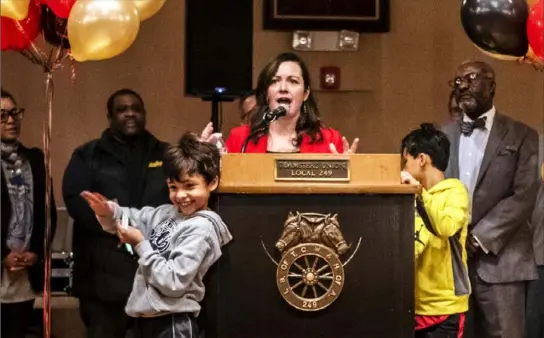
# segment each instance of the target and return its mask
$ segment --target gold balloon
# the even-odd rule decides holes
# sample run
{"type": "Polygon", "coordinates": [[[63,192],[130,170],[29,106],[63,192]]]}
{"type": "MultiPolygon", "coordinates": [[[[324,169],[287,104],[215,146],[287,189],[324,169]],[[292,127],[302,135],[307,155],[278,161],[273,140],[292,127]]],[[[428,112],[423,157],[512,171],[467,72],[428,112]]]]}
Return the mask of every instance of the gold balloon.
{"type": "Polygon", "coordinates": [[[162,7],[167,0],[133,0],[139,15],[141,22],[151,17],[157,13],[162,7]]]}
{"type": "Polygon", "coordinates": [[[140,22],[138,13],[132,1],[122,0],[87,0],[83,1],[76,1],[69,15],[67,25],[68,38],[70,42],[72,55],[75,60],[80,61],[102,60],[114,57],[122,53],[132,45],[138,34],[140,22]]]}
{"type": "Polygon", "coordinates": [[[539,0],[526,0],[527,3],[529,8],[530,8],[536,4],[539,0]]]}
{"type": "Polygon", "coordinates": [[[5,17],[20,21],[24,19],[28,16],[28,12],[30,3],[30,0],[0,0],[0,12],[2,17],[5,17]]]}
{"type": "Polygon", "coordinates": [[[492,58],[505,61],[515,61],[520,59],[521,58],[517,56],[505,55],[501,54],[497,54],[486,51],[479,47],[480,46],[475,45],[476,49],[477,47],[479,51],[492,58]]]}

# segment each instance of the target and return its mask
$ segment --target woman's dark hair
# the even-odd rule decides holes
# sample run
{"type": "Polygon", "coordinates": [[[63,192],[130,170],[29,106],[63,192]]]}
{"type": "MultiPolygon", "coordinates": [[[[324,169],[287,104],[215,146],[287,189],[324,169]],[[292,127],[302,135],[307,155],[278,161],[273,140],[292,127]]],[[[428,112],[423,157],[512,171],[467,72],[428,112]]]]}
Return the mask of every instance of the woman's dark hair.
{"type": "Polygon", "coordinates": [[[198,175],[202,175],[208,185],[215,179],[219,179],[220,173],[220,154],[216,145],[208,142],[203,142],[199,140],[195,134],[187,132],[180,138],[178,143],[169,146],[164,155],[162,167],[166,178],[173,181],[181,181],[187,176],[198,175]]]}
{"type": "Polygon", "coordinates": [[[433,166],[441,171],[445,171],[447,169],[450,153],[450,143],[447,135],[431,123],[422,123],[420,128],[412,131],[402,140],[401,147],[401,155],[405,152],[413,157],[416,157],[420,154],[425,154],[430,157],[433,166]]]}
{"type": "Polygon", "coordinates": [[[1,98],[5,98],[9,99],[13,102],[16,107],[17,105],[17,103],[12,94],[7,91],[3,89],[1,89],[1,98]]]}
{"type": "Polygon", "coordinates": [[[297,135],[294,141],[294,146],[300,146],[304,134],[310,135],[311,143],[322,140],[320,115],[314,95],[310,88],[310,74],[305,64],[299,56],[293,53],[282,53],[266,65],[260,73],[258,78],[256,91],[257,106],[254,114],[252,114],[250,125],[250,134],[253,134],[251,139],[255,144],[261,136],[268,134],[268,126],[263,127],[262,122],[264,114],[269,110],[268,101],[268,89],[281,64],[285,62],[294,62],[300,65],[305,91],[310,91],[307,100],[302,104],[301,109],[300,116],[296,124],[296,129],[297,135]]]}

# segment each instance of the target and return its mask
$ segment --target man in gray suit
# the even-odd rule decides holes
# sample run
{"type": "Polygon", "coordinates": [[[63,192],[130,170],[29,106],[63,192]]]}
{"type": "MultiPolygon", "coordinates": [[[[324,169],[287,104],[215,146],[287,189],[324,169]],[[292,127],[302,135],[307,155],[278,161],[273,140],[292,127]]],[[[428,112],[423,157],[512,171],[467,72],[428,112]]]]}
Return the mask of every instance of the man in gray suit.
{"type": "MultiPolygon", "coordinates": [[[[533,230],[533,245],[535,253],[535,259],[539,276],[538,280],[529,282],[527,293],[527,321],[526,326],[527,330],[527,334],[526,338],[544,338],[544,182],[540,182],[540,189],[531,221],[531,226],[533,230]]],[[[542,166],[544,153],[543,148],[544,140],[542,138],[539,143],[540,145],[540,162],[542,166]]]]}
{"type": "Polygon", "coordinates": [[[464,114],[460,120],[447,125],[444,129],[451,141],[451,154],[446,176],[460,179],[468,189],[472,204],[467,242],[469,270],[472,289],[471,308],[467,317],[467,335],[473,334],[479,338],[524,338],[526,280],[534,280],[537,276],[532,245],[532,234],[528,221],[533,210],[538,188],[537,180],[538,138],[536,131],[523,124],[496,112],[493,102],[496,87],[494,70],[487,63],[471,61],[461,64],[451,85],[458,105],[464,114]]]}

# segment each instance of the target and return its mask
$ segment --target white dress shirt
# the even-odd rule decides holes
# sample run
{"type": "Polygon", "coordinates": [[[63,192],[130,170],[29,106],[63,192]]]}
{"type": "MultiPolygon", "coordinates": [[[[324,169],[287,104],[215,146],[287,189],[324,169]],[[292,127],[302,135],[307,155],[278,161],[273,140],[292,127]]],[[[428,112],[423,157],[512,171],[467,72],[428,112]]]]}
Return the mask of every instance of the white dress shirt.
{"type": "MultiPolygon", "coordinates": [[[[481,116],[486,118],[485,129],[474,129],[473,133],[469,136],[461,134],[460,138],[458,159],[459,157],[459,178],[468,189],[470,198],[472,201],[472,198],[487,144],[495,115],[495,107],[492,107],[490,110],[481,116]]],[[[462,121],[468,122],[472,122],[472,120],[465,114],[462,121]]]]}
{"type": "MultiPolygon", "coordinates": [[[[471,205],[469,209],[469,223],[472,215],[472,204],[473,196],[480,170],[481,164],[483,159],[496,112],[494,105],[490,110],[479,117],[481,118],[486,116],[485,129],[474,129],[473,133],[469,136],[464,135],[461,133],[459,145],[459,152],[458,156],[459,160],[459,178],[466,187],[469,193],[471,205]]],[[[462,121],[469,122],[474,121],[465,114],[462,121]]],[[[477,238],[476,239],[486,254],[489,251],[481,245],[477,238]]]]}

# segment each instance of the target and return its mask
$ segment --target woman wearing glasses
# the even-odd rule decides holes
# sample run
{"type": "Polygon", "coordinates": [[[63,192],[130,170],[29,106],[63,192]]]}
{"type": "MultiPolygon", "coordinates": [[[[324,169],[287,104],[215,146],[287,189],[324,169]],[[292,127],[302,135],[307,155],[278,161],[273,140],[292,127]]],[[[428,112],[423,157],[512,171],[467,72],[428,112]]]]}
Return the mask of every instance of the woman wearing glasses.
{"type": "MultiPolygon", "coordinates": [[[[0,145],[2,174],[1,179],[1,208],[0,243],[2,272],[0,282],[0,312],[2,325],[0,336],[12,338],[24,338],[32,313],[35,296],[43,291],[44,277],[44,243],[46,180],[43,152],[37,148],[26,148],[20,143],[19,138],[24,109],[18,108],[12,95],[2,89],[1,94],[1,141],[0,145]]],[[[52,237],[56,223],[56,211],[53,196],[51,196],[51,211],[52,237]]]]}

